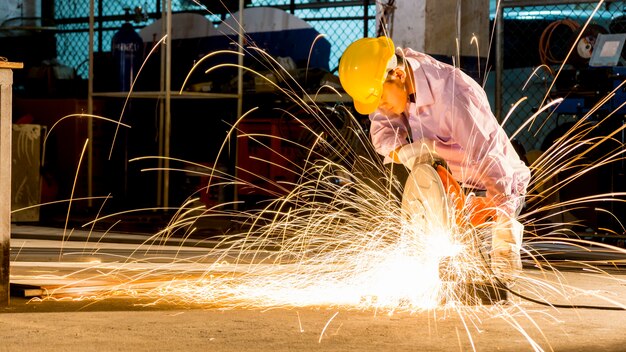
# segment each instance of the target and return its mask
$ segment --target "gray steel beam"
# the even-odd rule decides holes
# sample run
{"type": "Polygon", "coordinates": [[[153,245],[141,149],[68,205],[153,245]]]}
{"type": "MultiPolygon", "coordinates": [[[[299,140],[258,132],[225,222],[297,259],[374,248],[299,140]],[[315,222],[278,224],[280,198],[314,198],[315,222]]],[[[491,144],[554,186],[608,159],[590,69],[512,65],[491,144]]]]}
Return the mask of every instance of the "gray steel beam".
{"type": "MultiPolygon", "coordinates": [[[[561,5],[576,4],[597,3],[600,1],[578,0],[556,0],[552,1],[548,0],[501,0],[501,7],[517,7],[538,6],[542,6],[561,5]]],[[[615,1],[607,1],[604,3],[609,4],[615,1]]]]}

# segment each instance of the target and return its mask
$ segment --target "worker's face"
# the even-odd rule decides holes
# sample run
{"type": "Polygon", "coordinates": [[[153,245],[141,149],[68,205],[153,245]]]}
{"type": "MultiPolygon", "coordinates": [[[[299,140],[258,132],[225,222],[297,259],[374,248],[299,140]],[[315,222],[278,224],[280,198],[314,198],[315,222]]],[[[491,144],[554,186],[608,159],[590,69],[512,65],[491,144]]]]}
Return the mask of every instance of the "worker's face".
{"type": "Polygon", "coordinates": [[[383,89],[379,106],[379,108],[386,112],[396,114],[402,114],[405,110],[408,99],[408,95],[405,86],[405,76],[404,71],[400,68],[396,68],[390,72],[386,80],[383,85],[383,89]]]}

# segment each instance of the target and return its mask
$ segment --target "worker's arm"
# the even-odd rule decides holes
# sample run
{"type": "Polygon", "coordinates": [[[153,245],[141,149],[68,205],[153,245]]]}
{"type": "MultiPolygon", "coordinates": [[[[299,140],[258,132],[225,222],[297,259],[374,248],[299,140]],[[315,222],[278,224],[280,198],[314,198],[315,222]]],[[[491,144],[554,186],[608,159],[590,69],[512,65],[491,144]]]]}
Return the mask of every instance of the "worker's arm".
{"type": "Polygon", "coordinates": [[[530,171],[520,159],[505,133],[491,112],[484,91],[470,78],[459,75],[455,92],[452,113],[454,123],[450,124],[458,144],[467,151],[467,162],[476,172],[487,191],[486,203],[478,206],[479,208],[496,210],[494,220],[490,257],[493,271],[503,281],[514,281],[522,267],[520,256],[524,227],[516,220],[517,210],[521,206],[530,177],[530,171]]]}
{"type": "Polygon", "coordinates": [[[406,118],[402,115],[387,115],[378,110],[369,116],[371,121],[370,130],[372,143],[376,151],[385,157],[384,163],[395,162],[401,162],[393,159],[398,157],[394,152],[398,151],[401,146],[407,143],[407,138],[408,134],[406,118]]]}
{"type": "Polygon", "coordinates": [[[451,100],[450,116],[447,120],[452,133],[456,141],[466,152],[466,166],[476,170],[475,174],[479,176],[487,191],[487,198],[501,210],[509,216],[514,216],[524,197],[530,177],[530,171],[519,158],[504,131],[491,112],[486,95],[480,86],[470,78],[465,75],[458,74],[451,100]]]}

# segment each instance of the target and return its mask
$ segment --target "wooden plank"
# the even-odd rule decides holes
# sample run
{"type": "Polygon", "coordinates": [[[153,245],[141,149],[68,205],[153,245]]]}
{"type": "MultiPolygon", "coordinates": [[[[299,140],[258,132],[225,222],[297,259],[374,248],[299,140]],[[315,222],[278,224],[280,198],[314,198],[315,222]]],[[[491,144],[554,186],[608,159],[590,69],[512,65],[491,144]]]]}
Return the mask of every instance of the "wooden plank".
{"type": "MultiPolygon", "coordinates": [[[[11,202],[11,139],[12,129],[11,106],[12,72],[10,69],[0,68],[0,306],[8,305],[10,300],[9,283],[10,267],[9,269],[10,255],[10,216],[11,210],[10,206],[11,202]]],[[[0,62],[6,65],[6,62],[0,62]]]]}
{"type": "Polygon", "coordinates": [[[4,61],[0,60],[0,69],[22,69],[23,67],[23,63],[19,62],[12,62],[4,61]]]}
{"type": "Polygon", "coordinates": [[[24,284],[16,284],[12,283],[10,286],[10,290],[11,296],[15,297],[30,298],[35,297],[39,297],[43,296],[46,290],[40,286],[24,284]]]}

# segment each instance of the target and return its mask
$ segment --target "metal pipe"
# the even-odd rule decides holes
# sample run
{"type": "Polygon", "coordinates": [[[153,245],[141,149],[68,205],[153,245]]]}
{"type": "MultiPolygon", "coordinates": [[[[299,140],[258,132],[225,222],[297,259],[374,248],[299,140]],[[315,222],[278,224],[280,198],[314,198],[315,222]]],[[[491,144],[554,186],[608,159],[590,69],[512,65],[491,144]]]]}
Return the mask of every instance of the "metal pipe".
{"type": "MultiPolygon", "coordinates": [[[[239,14],[238,19],[239,23],[238,40],[238,51],[240,55],[238,55],[238,71],[237,78],[238,76],[237,93],[237,114],[235,120],[237,120],[243,113],[243,70],[244,58],[243,56],[244,34],[245,36],[243,14],[244,8],[244,0],[239,0],[239,14]]],[[[238,178],[238,157],[239,149],[238,136],[235,135],[234,169],[233,174],[236,181],[238,178]]],[[[238,210],[238,190],[237,185],[234,185],[233,198],[234,209],[238,210]]]]}
{"type": "MultiPolygon", "coordinates": [[[[102,47],[103,39],[103,32],[101,29],[103,26],[103,22],[104,22],[102,17],[103,9],[103,5],[102,0],[98,0],[98,24],[99,28],[98,35],[98,51],[101,52],[103,51],[103,45],[102,47]]],[[[89,16],[92,17],[94,16],[89,16]]]]}
{"type": "MultiPolygon", "coordinates": [[[[88,89],[87,112],[90,116],[93,115],[93,88],[94,66],[94,26],[95,24],[94,19],[95,11],[94,0],[90,0],[89,17],[89,39],[88,43],[89,47],[88,54],[89,52],[88,79],[88,89]]],[[[89,142],[87,148],[87,185],[88,207],[93,206],[93,201],[91,198],[93,194],[93,120],[91,116],[88,118],[87,135],[89,142]]]]}
{"type": "MultiPolygon", "coordinates": [[[[328,2],[294,4],[294,10],[301,9],[312,9],[333,8],[348,7],[363,6],[365,0],[356,0],[352,1],[328,2]]],[[[76,17],[72,18],[64,18],[56,20],[56,24],[63,24],[84,23],[88,21],[88,17],[76,17]]],[[[126,19],[126,15],[110,15],[101,17],[104,22],[113,21],[121,21],[126,19]]],[[[184,13],[195,13],[203,15],[207,14],[206,10],[185,10],[184,13]]],[[[271,6],[274,8],[285,10],[290,10],[291,6],[290,4],[284,5],[271,6]]],[[[156,12],[154,13],[148,13],[148,18],[161,18],[160,13],[156,12]]]]}
{"type": "Polygon", "coordinates": [[[501,7],[515,7],[538,6],[544,6],[561,5],[574,4],[597,3],[599,1],[579,0],[559,0],[555,1],[545,0],[501,0],[501,7]]]}
{"type": "MultiPolygon", "coordinates": [[[[164,155],[165,123],[165,99],[159,99],[159,114],[158,137],[158,151],[159,155],[164,155]]],[[[163,205],[164,175],[164,161],[160,157],[157,162],[159,170],[157,173],[157,197],[156,201],[157,205],[161,206],[163,205]]],[[[166,51],[161,48],[160,53],[160,87],[159,85],[160,93],[165,93],[165,68],[168,63],[166,61],[166,51]]],[[[162,1],[164,2],[159,1],[161,6],[160,10],[161,18],[163,18],[164,13],[167,17],[167,0],[162,1]]],[[[161,33],[167,33],[167,21],[161,21],[161,33]]],[[[168,44],[166,39],[164,46],[168,44]]]]}
{"type": "Polygon", "coordinates": [[[368,21],[369,17],[369,0],[363,0],[364,13],[363,18],[363,24],[364,22],[363,31],[363,37],[367,37],[369,32],[368,29],[369,25],[368,21]]]}
{"type": "Polygon", "coordinates": [[[165,41],[166,45],[165,85],[165,126],[164,135],[165,139],[164,144],[164,170],[163,181],[164,185],[163,198],[163,205],[166,209],[169,205],[169,169],[171,122],[171,58],[172,40],[171,36],[172,22],[171,18],[172,16],[171,4],[172,0],[164,0],[167,4],[166,31],[167,36],[165,41]]]}
{"type": "Polygon", "coordinates": [[[495,80],[495,94],[494,101],[495,105],[494,108],[496,117],[501,123],[502,115],[502,100],[503,90],[502,86],[503,74],[503,46],[504,42],[503,15],[503,8],[501,4],[497,9],[495,22],[496,21],[495,29],[496,33],[495,54],[496,65],[495,80]]]}

